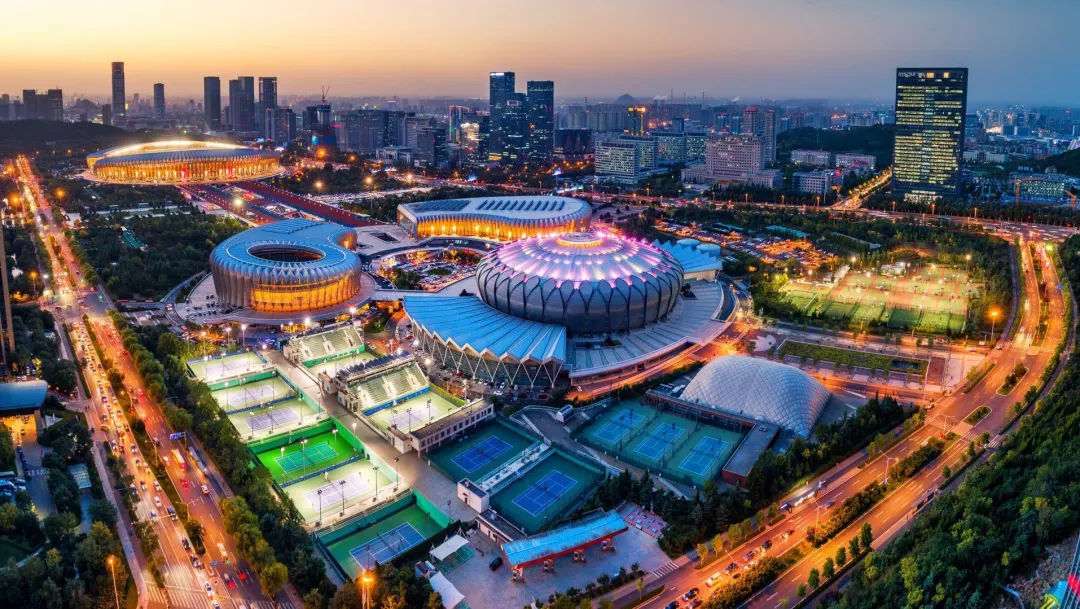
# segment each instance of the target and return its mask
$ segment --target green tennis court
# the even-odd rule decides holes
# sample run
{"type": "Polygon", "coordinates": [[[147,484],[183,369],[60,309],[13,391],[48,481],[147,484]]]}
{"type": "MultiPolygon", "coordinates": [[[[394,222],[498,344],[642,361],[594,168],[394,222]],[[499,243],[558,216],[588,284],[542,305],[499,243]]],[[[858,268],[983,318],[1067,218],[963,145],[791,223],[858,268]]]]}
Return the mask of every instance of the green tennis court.
{"type": "Polygon", "coordinates": [[[497,492],[491,499],[491,504],[499,513],[531,536],[568,515],[575,504],[586,494],[595,488],[596,483],[603,477],[598,469],[556,449],[551,454],[523,476],[497,492]],[[551,484],[551,480],[558,480],[558,485],[551,484]]]}
{"type": "Polygon", "coordinates": [[[404,432],[423,427],[440,419],[459,407],[445,398],[432,391],[428,391],[400,402],[396,405],[388,407],[368,416],[369,419],[382,429],[389,429],[392,425],[404,432]]]}
{"type": "Polygon", "coordinates": [[[518,457],[523,450],[538,440],[510,424],[497,419],[474,430],[466,437],[446,443],[426,455],[435,467],[454,482],[467,478],[477,481],[518,457]],[[494,455],[495,451],[489,451],[483,456],[478,455],[482,452],[482,447],[497,444],[501,447],[500,443],[508,444],[509,448],[494,455]]]}
{"type": "Polygon", "coordinates": [[[257,453],[257,458],[269,470],[275,481],[287,483],[291,480],[309,473],[330,467],[347,460],[357,454],[358,449],[349,442],[341,433],[335,434],[331,431],[326,431],[310,437],[304,437],[300,434],[295,434],[290,443],[257,453]]]}
{"type": "Polygon", "coordinates": [[[192,374],[198,379],[205,382],[212,382],[218,379],[232,377],[262,370],[266,365],[254,352],[245,351],[221,358],[208,360],[200,359],[191,360],[187,362],[188,367],[192,374]]]}
{"type": "Polygon", "coordinates": [[[626,443],[634,439],[655,417],[658,411],[647,406],[630,402],[621,402],[600,414],[582,433],[588,436],[588,441],[603,449],[617,451],[626,443]]]}
{"type": "Polygon", "coordinates": [[[739,432],[706,425],[701,425],[679,449],[668,460],[664,468],[665,476],[673,475],[688,477],[697,485],[703,485],[709,480],[714,479],[721,469],[737,448],[743,437],[739,432]]]}

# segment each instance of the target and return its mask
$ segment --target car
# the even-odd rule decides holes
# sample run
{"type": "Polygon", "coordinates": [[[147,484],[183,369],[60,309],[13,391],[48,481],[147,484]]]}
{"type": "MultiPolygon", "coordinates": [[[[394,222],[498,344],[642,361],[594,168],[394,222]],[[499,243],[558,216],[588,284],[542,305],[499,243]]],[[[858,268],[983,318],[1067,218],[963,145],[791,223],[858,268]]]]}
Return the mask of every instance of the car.
{"type": "Polygon", "coordinates": [[[157,513],[154,511],[150,511],[150,518],[152,521],[157,519],[157,513]]]}
{"type": "Polygon", "coordinates": [[[209,489],[207,485],[203,484],[202,486],[201,484],[201,490],[202,494],[207,495],[210,493],[209,489]]]}
{"type": "Polygon", "coordinates": [[[738,568],[737,567],[736,563],[732,562],[723,570],[727,573],[731,573],[731,572],[736,570],[738,568]]]}
{"type": "Polygon", "coordinates": [[[143,491],[147,490],[147,486],[145,481],[140,481],[140,486],[143,491]]]}
{"type": "Polygon", "coordinates": [[[189,540],[187,538],[183,538],[181,539],[182,545],[186,551],[190,551],[191,547],[189,540]]]}
{"type": "Polygon", "coordinates": [[[835,501],[834,499],[830,499],[823,505],[824,509],[829,509],[834,505],[835,501]]]}
{"type": "Polygon", "coordinates": [[[208,597],[213,598],[214,594],[213,588],[209,582],[210,581],[205,581],[204,584],[204,589],[206,590],[208,597]]]}
{"type": "Polygon", "coordinates": [[[189,482],[186,478],[182,478],[181,481],[181,483],[182,487],[187,488],[189,487],[189,482]]]}
{"type": "Polygon", "coordinates": [[[668,604],[665,608],[666,609],[677,609],[678,607],[678,601],[672,601],[672,602],[668,604]]]}
{"type": "Polygon", "coordinates": [[[155,490],[160,492],[161,491],[161,487],[158,481],[156,479],[153,483],[155,490]]]}
{"type": "Polygon", "coordinates": [[[213,603],[213,608],[216,609],[222,609],[216,600],[213,603]]]}
{"type": "Polygon", "coordinates": [[[690,609],[694,609],[702,605],[703,603],[702,599],[698,598],[695,598],[690,602],[688,606],[690,609]]]}
{"type": "Polygon", "coordinates": [[[687,601],[696,597],[699,592],[699,588],[694,587],[684,593],[681,600],[687,601]]]}
{"type": "Polygon", "coordinates": [[[223,574],[223,578],[227,586],[231,589],[236,589],[236,582],[228,573],[223,574]]]}
{"type": "Polygon", "coordinates": [[[752,559],[753,559],[756,554],[757,553],[753,550],[749,550],[744,556],[744,560],[748,561],[752,559]]]}
{"type": "Polygon", "coordinates": [[[736,572],[732,574],[732,579],[735,580],[739,579],[741,576],[742,575],[738,572],[736,572]]]}
{"type": "Polygon", "coordinates": [[[493,571],[497,570],[504,562],[502,557],[498,556],[492,559],[489,563],[489,570],[493,571]]]}
{"type": "Polygon", "coordinates": [[[154,496],[153,500],[156,507],[161,507],[161,502],[159,497],[158,496],[154,496]]]}
{"type": "Polygon", "coordinates": [[[771,548],[773,544],[771,540],[770,538],[770,540],[766,540],[762,545],[762,550],[767,550],[771,548]]]}
{"type": "Polygon", "coordinates": [[[710,587],[717,583],[722,577],[722,572],[717,572],[712,575],[706,580],[705,584],[710,587]]]}
{"type": "Polygon", "coordinates": [[[133,443],[132,445],[131,443],[131,450],[132,454],[136,454],[138,451],[137,445],[133,443]]]}

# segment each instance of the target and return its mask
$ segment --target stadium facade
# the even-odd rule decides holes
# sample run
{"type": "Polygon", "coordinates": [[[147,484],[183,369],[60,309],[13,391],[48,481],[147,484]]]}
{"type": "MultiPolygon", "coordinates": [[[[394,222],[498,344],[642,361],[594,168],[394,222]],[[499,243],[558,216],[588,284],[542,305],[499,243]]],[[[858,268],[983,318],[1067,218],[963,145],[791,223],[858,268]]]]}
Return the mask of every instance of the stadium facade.
{"type": "Polygon", "coordinates": [[[584,201],[566,197],[544,196],[506,196],[430,201],[399,205],[398,210],[398,223],[406,233],[416,238],[447,236],[476,237],[501,241],[510,241],[538,236],[587,230],[591,216],[591,207],[584,201]]]}
{"type": "Polygon", "coordinates": [[[263,178],[280,173],[279,155],[276,151],[254,149],[227,143],[204,141],[163,141],[111,148],[87,155],[88,178],[109,183],[150,184],[216,183],[263,178]]]}
{"type": "Polygon", "coordinates": [[[336,224],[303,219],[293,219],[253,228],[226,239],[211,252],[210,263],[218,302],[229,307],[252,309],[256,311],[281,313],[310,311],[345,303],[359,291],[361,286],[361,261],[350,249],[356,239],[354,233],[347,228],[336,224]]]}

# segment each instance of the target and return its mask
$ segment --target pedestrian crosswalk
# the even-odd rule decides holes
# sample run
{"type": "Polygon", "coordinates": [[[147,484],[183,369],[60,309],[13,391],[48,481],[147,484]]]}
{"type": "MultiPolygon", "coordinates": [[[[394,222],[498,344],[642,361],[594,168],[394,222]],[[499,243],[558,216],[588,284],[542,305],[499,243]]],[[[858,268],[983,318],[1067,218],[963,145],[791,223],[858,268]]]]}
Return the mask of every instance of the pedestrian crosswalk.
{"type": "Polygon", "coordinates": [[[43,476],[47,474],[47,470],[42,467],[30,467],[25,470],[25,474],[32,477],[43,476]]]}
{"type": "Polygon", "coordinates": [[[657,578],[660,578],[677,570],[679,568],[674,561],[669,561],[663,565],[653,571],[652,570],[652,575],[657,578]]]}
{"type": "Polygon", "coordinates": [[[296,609],[291,602],[283,602],[276,605],[267,600],[250,600],[242,598],[234,594],[218,594],[214,599],[210,599],[202,589],[196,589],[178,588],[169,586],[163,589],[151,584],[147,588],[147,596],[150,603],[159,605],[163,604],[172,609],[212,609],[215,601],[224,609],[238,609],[242,606],[252,609],[296,609]]]}

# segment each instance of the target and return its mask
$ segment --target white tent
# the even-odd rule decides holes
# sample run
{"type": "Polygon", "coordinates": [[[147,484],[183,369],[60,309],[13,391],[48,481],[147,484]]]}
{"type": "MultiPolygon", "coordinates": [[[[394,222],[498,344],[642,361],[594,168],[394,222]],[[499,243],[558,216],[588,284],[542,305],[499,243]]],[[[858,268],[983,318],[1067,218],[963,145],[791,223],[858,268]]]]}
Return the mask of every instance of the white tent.
{"type": "Polygon", "coordinates": [[[446,579],[442,573],[437,573],[428,580],[435,591],[440,594],[445,609],[452,609],[457,605],[464,600],[464,597],[450,581],[446,579]]]}
{"type": "Polygon", "coordinates": [[[444,560],[449,556],[468,543],[466,539],[460,535],[454,535],[438,546],[431,551],[431,557],[440,561],[444,560]]]}

